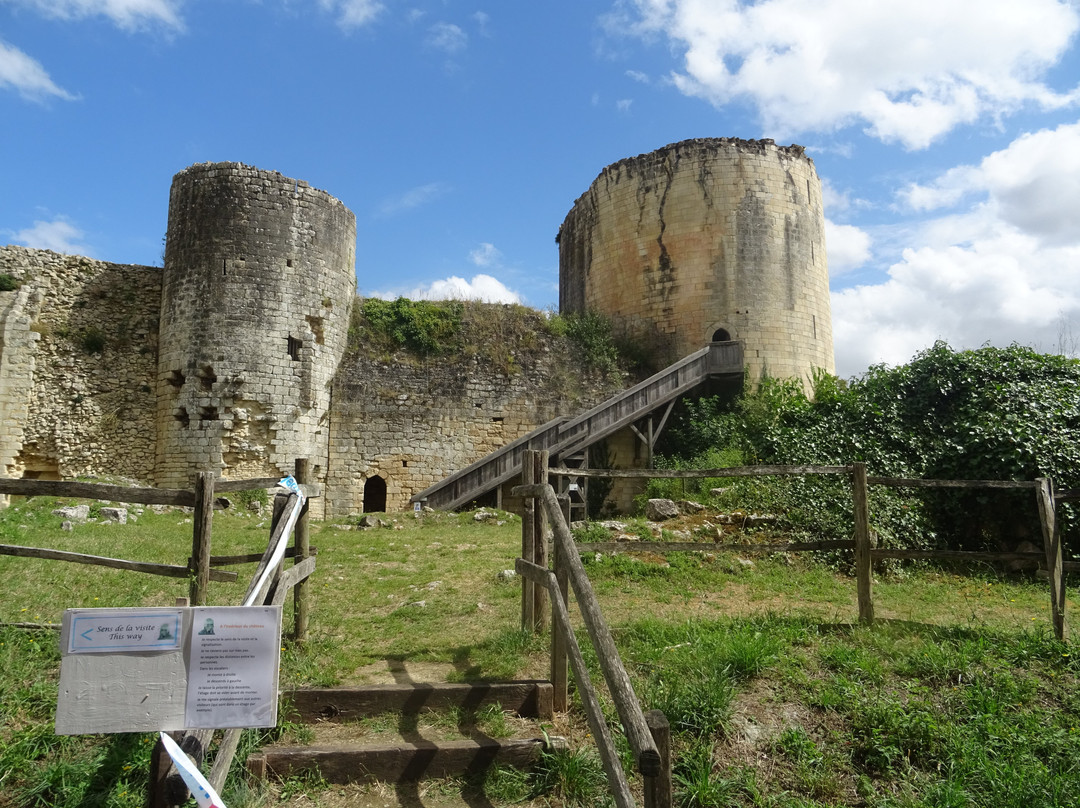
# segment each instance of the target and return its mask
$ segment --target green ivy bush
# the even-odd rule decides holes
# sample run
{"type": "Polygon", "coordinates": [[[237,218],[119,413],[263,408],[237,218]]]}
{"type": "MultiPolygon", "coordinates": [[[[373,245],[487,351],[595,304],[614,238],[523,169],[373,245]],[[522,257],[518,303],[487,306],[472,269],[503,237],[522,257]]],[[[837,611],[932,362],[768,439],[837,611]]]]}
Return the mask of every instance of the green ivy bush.
{"type": "Polygon", "coordinates": [[[460,301],[415,301],[400,297],[392,301],[375,298],[364,299],[356,309],[350,332],[350,344],[365,342],[387,352],[406,350],[422,357],[443,355],[455,352],[461,348],[461,324],[464,307],[460,301]]]}
{"type": "MultiPolygon", "coordinates": [[[[739,452],[746,464],[846,465],[858,461],[866,462],[870,475],[913,478],[1022,481],[1051,476],[1058,488],[1080,488],[1080,360],[1038,353],[1023,346],[956,351],[941,341],[901,367],[874,366],[850,383],[820,372],[814,375],[812,396],[807,396],[798,380],[763,379],[757,389],[730,404],[711,397],[687,403],[669,431],[665,451],[675,460],[704,468],[703,447],[739,452]]],[[[1034,495],[1029,491],[887,489],[872,487],[872,525],[884,545],[962,549],[1010,549],[1027,539],[1041,546],[1034,495]]],[[[781,478],[769,485],[770,496],[797,522],[802,518],[823,538],[846,538],[852,504],[847,486],[825,477],[781,478]]],[[[1080,552],[1076,511],[1067,504],[1059,508],[1067,549],[1073,556],[1080,552]]],[[[744,482],[724,482],[739,493],[752,494],[744,482]]]]}

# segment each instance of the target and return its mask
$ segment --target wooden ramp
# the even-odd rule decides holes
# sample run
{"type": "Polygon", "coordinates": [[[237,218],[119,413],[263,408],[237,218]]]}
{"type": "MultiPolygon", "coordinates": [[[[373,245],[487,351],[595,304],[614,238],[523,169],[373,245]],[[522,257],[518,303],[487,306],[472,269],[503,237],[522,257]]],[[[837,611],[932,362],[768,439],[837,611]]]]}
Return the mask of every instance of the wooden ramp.
{"type": "Polygon", "coordinates": [[[525,450],[548,450],[553,461],[580,453],[596,442],[670,404],[712,378],[741,377],[744,371],[742,342],[731,341],[713,343],[673,364],[646,380],[576,417],[555,419],[413,496],[411,500],[439,510],[453,510],[478,498],[520,475],[525,450]]]}
{"type": "MultiPolygon", "coordinates": [[[[336,784],[381,782],[396,783],[479,773],[496,764],[525,768],[535,763],[543,749],[560,744],[561,739],[536,737],[495,739],[473,732],[473,737],[444,740],[427,740],[414,731],[399,740],[358,743],[352,738],[336,743],[332,733],[317,731],[317,743],[305,746],[268,746],[247,758],[248,773],[257,778],[275,777],[286,778],[316,772],[327,782],[336,784]]],[[[549,720],[552,716],[552,683],[544,681],[517,681],[501,683],[378,685],[364,687],[302,690],[281,693],[283,717],[293,722],[314,725],[323,729],[344,728],[378,714],[397,713],[407,726],[407,716],[447,711],[459,717],[475,713],[489,704],[520,717],[549,720]]]]}

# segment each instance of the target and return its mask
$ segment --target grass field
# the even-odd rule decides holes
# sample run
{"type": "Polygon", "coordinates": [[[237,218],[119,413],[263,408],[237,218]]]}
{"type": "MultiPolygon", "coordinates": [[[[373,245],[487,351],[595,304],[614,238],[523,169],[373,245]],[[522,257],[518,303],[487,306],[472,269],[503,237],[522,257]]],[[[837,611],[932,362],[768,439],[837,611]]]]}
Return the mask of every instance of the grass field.
{"type": "MultiPolygon", "coordinates": [[[[853,806],[884,808],[926,806],[1068,806],[1080,804],[1080,655],[1050,637],[1048,587],[1033,578],[1004,575],[986,566],[956,572],[921,566],[879,574],[875,588],[876,623],[858,626],[854,579],[804,555],[678,554],[586,557],[589,574],[645,707],[664,709],[675,730],[676,801],[682,808],[853,806]]],[[[518,554],[521,521],[506,513],[478,522],[472,513],[385,516],[386,527],[360,531],[316,523],[311,540],[318,549],[310,640],[301,650],[286,642],[281,674],[282,686],[545,676],[547,639],[519,632],[519,581],[500,575],[518,554]]],[[[152,735],[57,737],[52,732],[59,658],[55,631],[1,627],[0,632],[0,806],[142,806],[152,735]]],[[[571,738],[571,749],[529,776],[499,771],[482,783],[430,783],[414,791],[329,786],[315,778],[250,789],[236,771],[225,792],[228,806],[509,804],[604,805],[608,799],[577,708],[547,729],[571,738]]],[[[0,556],[0,623],[56,623],[69,607],[169,605],[187,593],[187,581],[63,563],[0,556]]],[[[190,551],[190,515],[145,509],[129,525],[83,524],[64,532],[51,510],[59,504],[40,498],[0,511],[0,543],[47,547],[139,560],[184,564],[190,551]]],[[[214,517],[214,554],[262,551],[270,530],[266,518],[240,511],[214,517]]],[[[211,583],[211,604],[239,603],[253,564],[233,584],[211,583]]],[[[304,729],[285,725],[269,733],[247,732],[239,756],[275,737],[303,739],[304,729]]],[[[1075,636],[1076,589],[1070,589],[1066,615],[1075,636]]]]}

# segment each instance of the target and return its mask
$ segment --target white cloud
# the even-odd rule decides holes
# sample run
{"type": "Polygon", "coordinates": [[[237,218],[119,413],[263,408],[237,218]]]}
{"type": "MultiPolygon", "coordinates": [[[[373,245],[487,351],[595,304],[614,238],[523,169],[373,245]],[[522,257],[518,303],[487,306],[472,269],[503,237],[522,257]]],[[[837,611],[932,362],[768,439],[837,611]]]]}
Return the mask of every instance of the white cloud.
{"type": "Polygon", "coordinates": [[[870,259],[872,240],[867,232],[855,226],[838,224],[826,219],[825,225],[826,243],[826,252],[830,277],[837,277],[860,267],[870,259]]]}
{"type": "Polygon", "coordinates": [[[501,264],[502,254],[492,243],[482,243],[475,249],[470,252],[469,257],[471,262],[475,265],[481,267],[486,267],[501,264]]]}
{"type": "Polygon", "coordinates": [[[12,89],[28,100],[41,101],[48,97],[55,97],[67,100],[74,100],[73,96],[55,83],[41,64],[17,48],[0,41],[0,89],[12,89]]]}
{"type": "Polygon", "coordinates": [[[384,5],[378,0],[319,0],[320,7],[329,12],[337,15],[339,26],[346,29],[356,28],[372,22],[384,9],[384,5]]]}
{"type": "Polygon", "coordinates": [[[902,260],[889,269],[889,279],[883,284],[855,287],[832,294],[833,333],[839,375],[858,373],[873,363],[899,364],[909,361],[914,354],[942,338],[955,347],[976,347],[983,344],[1007,345],[1013,343],[1052,347],[1062,322],[1080,324],[1080,273],[1060,271],[1080,261],[1080,247],[1038,252],[1030,239],[1014,232],[970,247],[925,248],[905,250],[902,260]]]}
{"type": "Polygon", "coordinates": [[[91,249],[79,241],[85,236],[83,232],[62,218],[56,218],[51,221],[35,221],[32,227],[12,233],[14,243],[31,248],[51,250],[60,253],[91,257],[91,249]]]}
{"type": "Polygon", "coordinates": [[[468,45],[468,34],[457,25],[445,22],[439,22],[429,28],[427,42],[429,46],[450,54],[458,53],[468,45]]]}
{"type": "Polygon", "coordinates": [[[633,99],[620,99],[615,102],[616,109],[621,113],[629,113],[633,103],[633,99]]]}
{"type": "Polygon", "coordinates": [[[910,185],[898,195],[905,206],[916,211],[928,211],[953,206],[965,198],[977,195],[988,215],[1023,232],[1037,237],[1042,244],[1057,245],[1080,244],[1080,218],[1075,214],[1080,208],[1080,122],[1022,135],[1005,149],[990,154],[977,166],[959,166],[948,171],[927,185],[910,185]]]}
{"type": "Polygon", "coordinates": [[[644,84],[649,84],[650,80],[648,75],[640,71],[634,70],[627,70],[625,75],[636,82],[644,84]]]}
{"type": "Polygon", "coordinates": [[[1063,325],[1080,332],[1080,223],[1074,213],[1080,206],[1080,123],[1023,135],[974,166],[957,166],[924,186],[909,186],[900,195],[912,211],[944,210],[970,198],[969,207],[918,222],[908,238],[911,245],[889,269],[886,282],[835,291],[832,303],[834,340],[839,373],[849,376],[876,362],[902,363],[940,338],[957,347],[1018,343],[1055,351],[1063,325]]]}
{"type": "Polygon", "coordinates": [[[1080,93],[1057,94],[1039,80],[1061,57],[1080,25],[1077,8],[1066,0],[884,0],[764,0],[622,0],[611,30],[632,30],[645,37],[664,36],[685,55],[683,69],[671,78],[684,94],[702,97],[719,106],[737,100],[754,103],[769,135],[781,139],[802,131],[830,131],[861,123],[870,135],[914,149],[924,148],[960,124],[1007,114],[1028,103],[1052,109],[1076,103],[1080,93]]]}
{"type": "Polygon", "coordinates": [[[76,20],[96,16],[104,16],[121,28],[127,30],[137,30],[156,24],[177,30],[184,29],[179,12],[181,0],[0,0],[2,2],[34,8],[45,16],[63,20],[76,20]]]}
{"type": "Polygon", "coordinates": [[[377,207],[376,214],[381,217],[389,217],[420,207],[447,193],[450,189],[445,183],[435,182],[413,188],[397,196],[383,200],[377,207]]]}
{"type": "Polygon", "coordinates": [[[457,276],[452,276],[413,288],[406,292],[373,292],[371,296],[387,299],[392,299],[401,296],[414,300],[476,300],[495,303],[520,303],[522,299],[520,295],[506,287],[502,282],[487,274],[476,274],[470,281],[457,276]]]}

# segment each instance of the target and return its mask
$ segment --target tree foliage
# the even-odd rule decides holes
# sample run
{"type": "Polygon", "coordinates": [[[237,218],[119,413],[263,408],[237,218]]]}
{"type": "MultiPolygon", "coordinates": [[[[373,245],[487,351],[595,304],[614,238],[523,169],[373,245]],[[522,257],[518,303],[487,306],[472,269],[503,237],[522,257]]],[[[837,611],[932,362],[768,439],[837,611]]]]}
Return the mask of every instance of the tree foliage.
{"type": "MultiPolygon", "coordinates": [[[[755,391],[728,407],[713,398],[689,404],[669,435],[668,452],[686,459],[712,446],[737,447],[746,462],[835,465],[864,461],[872,475],[936,479],[1023,480],[1051,477],[1059,489],[1080,487],[1080,361],[1017,346],[955,351],[941,341],[901,367],[875,366],[849,383],[823,373],[814,375],[812,396],[807,396],[798,380],[765,379],[755,391]]],[[[1033,494],[907,492],[893,497],[877,491],[879,524],[900,543],[970,548],[1014,545],[1025,538],[1039,543],[1033,494]],[[897,522],[889,517],[890,508],[906,515],[897,522]]],[[[1068,530],[1067,542],[1078,551],[1074,516],[1066,505],[1062,510],[1068,530]]]]}

